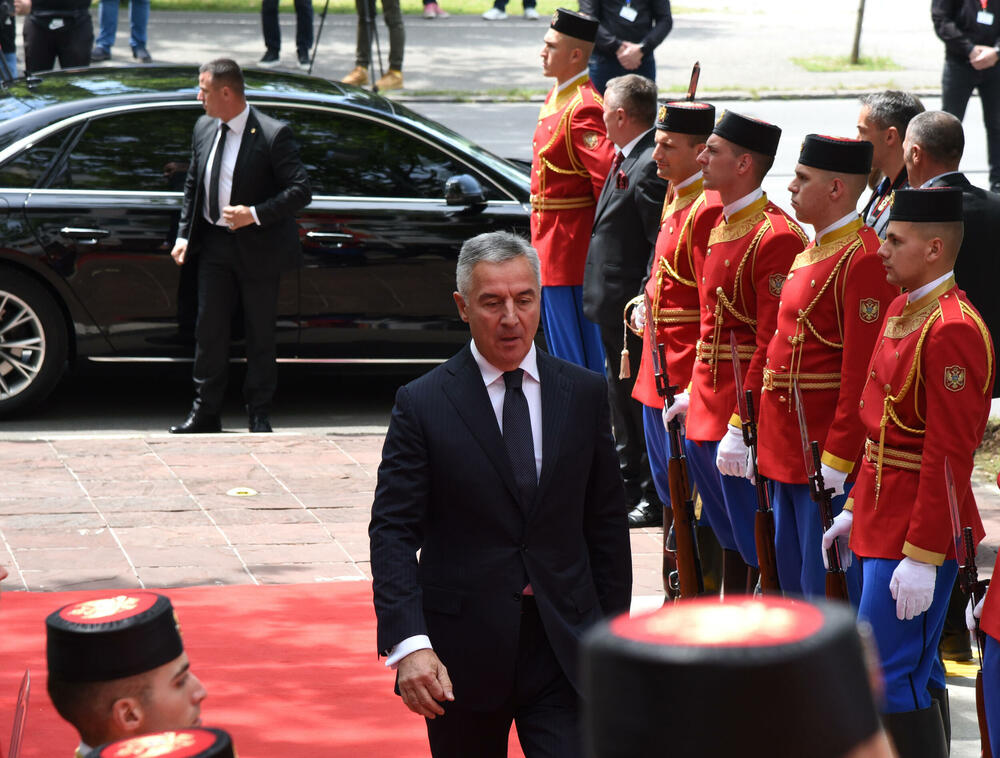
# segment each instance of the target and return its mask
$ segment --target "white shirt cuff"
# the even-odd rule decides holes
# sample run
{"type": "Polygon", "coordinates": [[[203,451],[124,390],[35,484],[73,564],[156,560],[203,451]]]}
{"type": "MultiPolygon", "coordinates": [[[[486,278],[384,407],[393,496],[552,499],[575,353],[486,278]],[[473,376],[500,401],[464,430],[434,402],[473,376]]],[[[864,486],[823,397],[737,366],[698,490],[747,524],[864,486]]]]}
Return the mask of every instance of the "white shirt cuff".
{"type": "Polygon", "coordinates": [[[182,243],[186,245],[188,241],[187,238],[177,237],[175,241],[175,246],[182,243]]]}
{"type": "Polygon", "coordinates": [[[255,206],[250,206],[249,209],[250,212],[256,225],[260,226],[261,225],[256,212],[255,206]]]}
{"type": "Polygon", "coordinates": [[[399,661],[408,655],[418,650],[425,649],[432,649],[429,636],[425,635],[415,635],[405,639],[396,645],[390,650],[389,655],[386,660],[386,666],[394,671],[397,668],[399,661]]]}

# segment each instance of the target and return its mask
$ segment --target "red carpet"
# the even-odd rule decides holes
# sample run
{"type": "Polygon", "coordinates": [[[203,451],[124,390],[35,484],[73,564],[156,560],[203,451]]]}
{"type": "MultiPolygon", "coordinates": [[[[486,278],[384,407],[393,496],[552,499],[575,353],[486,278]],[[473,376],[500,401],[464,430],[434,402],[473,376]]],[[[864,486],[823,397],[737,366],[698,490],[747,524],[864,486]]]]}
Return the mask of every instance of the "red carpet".
{"type": "MultiPolygon", "coordinates": [[[[204,587],[158,590],[171,597],[178,615],[192,667],[209,692],[202,711],[204,724],[228,730],[242,758],[317,758],[321,756],[351,756],[355,758],[422,758],[429,755],[423,719],[410,712],[392,692],[392,675],[375,656],[375,622],[369,582],[297,585],[204,587]]],[[[24,758],[68,758],[77,744],[75,731],[57,716],[45,692],[44,618],[56,608],[76,600],[116,593],[94,591],[63,593],[3,593],[0,607],[0,742],[6,755],[18,685],[26,667],[32,671],[32,693],[22,751],[24,758]]],[[[509,754],[522,755],[515,745],[509,754]]]]}

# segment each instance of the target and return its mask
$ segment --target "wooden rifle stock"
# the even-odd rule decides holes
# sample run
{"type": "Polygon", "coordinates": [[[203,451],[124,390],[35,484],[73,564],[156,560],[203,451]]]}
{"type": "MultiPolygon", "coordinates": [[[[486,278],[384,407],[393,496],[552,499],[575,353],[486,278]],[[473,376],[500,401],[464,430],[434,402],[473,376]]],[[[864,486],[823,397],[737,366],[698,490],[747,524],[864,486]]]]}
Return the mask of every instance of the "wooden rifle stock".
{"type": "Polygon", "coordinates": [[[761,594],[781,595],[776,560],[774,515],[770,503],[770,497],[767,487],[767,481],[760,473],[757,467],[757,439],[755,413],[752,390],[745,390],[747,419],[743,424],[743,432],[745,445],[750,449],[757,497],[757,511],[755,515],[754,531],[760,578],[761,594]]]}
{"type": "MultiPolygon", "coordinates": [[[[664,570],[667,592],[679,593],[681,598],[694,597],[704,593],[704,581],[696,534],[695,512],[686,460],[683,450],[680,422],[676,418],[669,421],[667,427],[670,440],[671,454],[668,466],[669,486],[675,547],[676,581],[672,570],[668,572],[668,525],[664,520],[664,570]]],[[[665,345],[655,343],[655,334],[651,340],[655,381],[658,394],[664,398],[666,408],[673,404],[677,385],[670,385],[666,365],[665,345]]]]}
{"type": "MultiPolygon", "coordinates": [[[[818,441],[811,441],[811,447],[814,474],[810,477],[811,489],[811,494],[820,511],[821,521],[824,532],[833,525],[832,489],[826,488],[822,473],[818,441]]],[[[845,572],[836,540],[826,552],[827,560],[827,567],[825,592],[828,599],[850,602],[845,572]]]]}

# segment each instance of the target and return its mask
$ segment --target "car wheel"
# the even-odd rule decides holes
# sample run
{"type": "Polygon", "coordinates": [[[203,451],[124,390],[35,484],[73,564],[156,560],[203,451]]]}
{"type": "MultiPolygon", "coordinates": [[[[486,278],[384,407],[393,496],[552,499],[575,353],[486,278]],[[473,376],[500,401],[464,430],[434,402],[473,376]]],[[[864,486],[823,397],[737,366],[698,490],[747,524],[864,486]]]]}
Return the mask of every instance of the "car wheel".
{"type": "Polygon", "coordinates": [[[10,415],[40,402],[52,391],[65,366],[67,354],[67,331],[62,314],[52,297],[40,283],[21,273],[0,268],[0,416],[10,415]]]}

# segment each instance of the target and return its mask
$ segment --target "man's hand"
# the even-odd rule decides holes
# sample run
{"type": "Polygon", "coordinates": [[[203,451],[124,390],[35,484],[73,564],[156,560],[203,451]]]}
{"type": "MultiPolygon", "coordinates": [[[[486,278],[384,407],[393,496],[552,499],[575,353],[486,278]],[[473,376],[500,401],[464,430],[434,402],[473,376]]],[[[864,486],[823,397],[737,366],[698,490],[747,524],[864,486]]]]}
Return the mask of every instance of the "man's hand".
{"type": "Polygon", "coordinates": [[[15,13],[18,15],[26,15],[31,12],[32,4],[31,0],[14,0],[15,13]]]}
{"type": "Polygon", "coordinates": [[[834,518],[832,525],[823,535],[822,540],[821,552],[825,568],[829,569],[827,553],[836,539],[841,560],[841,566],[845,571],[852,563],[852,554],[848,544],[853,522],[853,515],[851,511],[844,510],[834,518]]]}
{"type": "Polygon", "coordinates": [[[973,68],[977,70],[982,70],[993,67],[998,62],[998,54],[995,48],[982,45],[975,45],[969,55],[969,61],[973,68]]]}
{"type": "Polygon", "coordinates": [[[183,265],[186,259],[187,243],[186,241],[178,241],[175,245],[171,252],[171,256],[178,266],[183,265]]]}
{"type": "Polygon", "coordinates": [[[222,217],[231,230],[235,230],[255,223],[249,207],[242,205],[233,206],[227,205],[222,210],[222,217]]]}
{"type": "Polygon", "coordinates": [[[911,620],[928,609],[932,603],[936,578],[936,566],[904,557],[894,571],[890,580],[889,588],[893,598],[897,601],[896,614],[899,620],[911,620]]]}
{"type": "Polygon", "coordinates": [[[454,701],[452,686],[446,669],[432,649],[425,648],[413,652],[400,660],[397,668],[398,685],[403,701],[411,711],[432,720],[445,712],[439,703],[445,701],[454,701]]]}
{"type": "Polygon", "coordinates": [[[642,334],[644,330],[646,322],[646,313],[645,302],[641,302],[631,310],[631,320],[633,329],[638,333],[642,334]]]}
{"type": "Polygon", "coordinates": [[[833,496],[844,494],[844,487],[848,474],[833,468],[827,464],[821,462],[821,472],[825,488],[833,490],[833,496]]]}
{"type": "Polygon", "coordinates": [[[725,475],[744,477],[749,478],[748,473],[752,474],[752,468],[749,464],[750,449],[745,445],[741,428],[729,425],[726,434],[719,443],[716,460],[716,464],[720,472],[725,475]]]}
{"type": "Polygon", "coordinates": [[[967,626],[970,631],[976,631],[978,619],[981,619],[984,605],[988,588],[987,591],[975,606],[970,602],[966,604],[966,622],[967,626]]]}
{"type": "Polygon", "coordinates": [[[675,395],[673,403],[668,409],[665,405],[662,414],[663,422],[665,427],[670,421],[679,416],[683,417],[687,412],[689,406],[690,398],[688,391],[685,391],[675,395]]]}
{"type": "Polygon", "coordinates": [[[616,56],[620,64],[627,70],[635,70],[642,64],[643,54],[640,44],[624,41],[621,44],[616,52],[616,56]]]}

